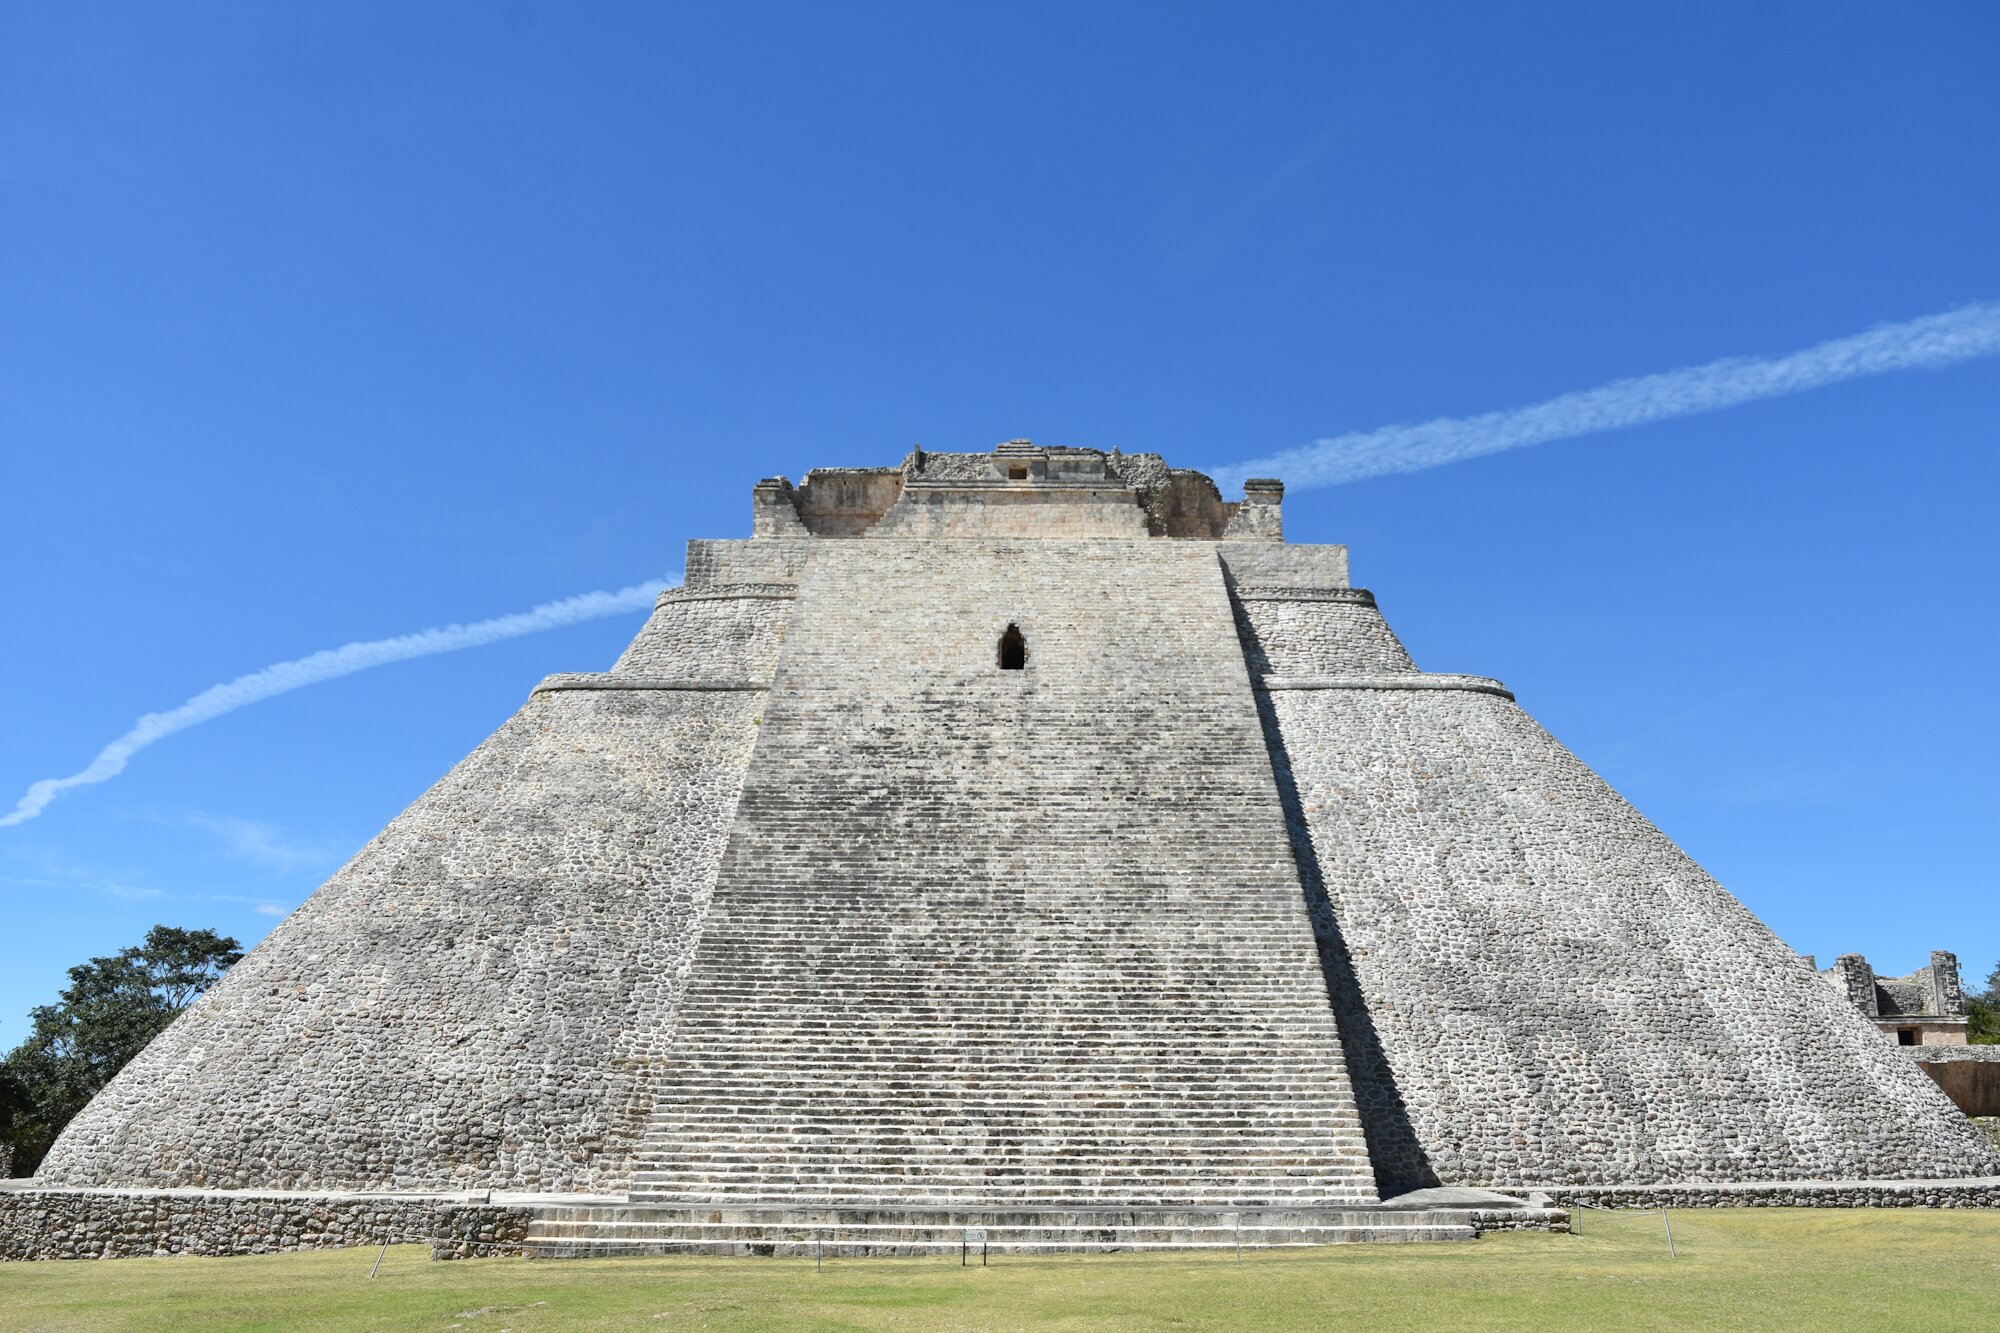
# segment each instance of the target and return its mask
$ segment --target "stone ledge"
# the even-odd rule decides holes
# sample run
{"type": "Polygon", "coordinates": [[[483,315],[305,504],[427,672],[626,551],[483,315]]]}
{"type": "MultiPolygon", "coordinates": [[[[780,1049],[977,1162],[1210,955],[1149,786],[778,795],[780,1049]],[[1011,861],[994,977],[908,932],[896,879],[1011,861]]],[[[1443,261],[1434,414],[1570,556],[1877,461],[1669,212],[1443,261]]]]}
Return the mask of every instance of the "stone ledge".
{"type": "Polygon", "coordinates": [[[1558,1207],[1587,1206],[1616,1209],[1651,1209],[1681,1207],[1803,1207],[1826,1208],[1892,1207],[2000,1208],[2000,1176],[1928,1180],[1797,1181],[1696,1183],[1643,1186],[1601,1186],[1553,1185],[1510,1188],[1503,1192],[1525,1195],[1542,1195],[1558,1207]]]}
{"type": "Polygon", "coordinates": [[[656,606],[684,602],[730,600],[796,600],[796,585],[781,583],[722,585],[714,588],[689,589],[685,587],[670,588],[662,592],[656,600],[656,606]]]}
{"type": "Polygon", "coordinates": [[[683,691],[706,692],[761,692],[769,689],[769,682],[733,681],[705,681],[682,678],[608,673],[558,673],[545,677],[530,693],[568,691],[683,691]]]}
{"type": "Polygon", "coordinates": [[[1377,604],[1374,595],[1368,589],[1313,586],[1289,586],[1236,584],[1230,589],[1237,601],[1279,601],[1340,603],[1373,607],[1377,604]]]}
{"type": "Polygon", "coordinates": [[[2000,1064],[2000,1045],[1966,1045],[1962,1046],[1919,1046],[1899,1048],[1919,1063],[1990,1062],[2000,1064]]]}
{"type": "Polygon", "coordinates": [[[1502,682],[1492,678],[1446,673],[1422,673],[1417,674],[1334,676],[1321,677],[1299,676],[1266,676],[1256,682],[1255,688],[1264,691],[1299,690],[1434,690],[1472,692],[1492,695],[1511,701],[1516,697],[1502,682]]]}

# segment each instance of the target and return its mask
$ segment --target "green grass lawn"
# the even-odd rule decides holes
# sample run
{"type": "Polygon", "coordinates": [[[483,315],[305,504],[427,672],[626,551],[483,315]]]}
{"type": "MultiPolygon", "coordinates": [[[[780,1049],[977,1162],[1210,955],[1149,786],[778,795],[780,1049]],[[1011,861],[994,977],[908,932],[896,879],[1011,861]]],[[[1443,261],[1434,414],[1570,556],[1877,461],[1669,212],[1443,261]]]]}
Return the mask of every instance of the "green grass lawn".
{"type": "Polygon", "coordinates": [[[0,1265],[0,1330],[411,1329],[488,1333],[594,1329],[1352,1329],[1389,1330],[1514,1329],[1566,1333],[1600,1330],[1925,1330],[2000,1330],[2000,1211],[1729,1210],[1674,1213],[1678,1258],[1669,1258],[1659,1214],[1585,1214],[1582,1236],[1510,1233],[1466,1244],[1332,1247],[1307,1251],[1183,1257],[1147,1254],[996,1259],[990,1268],[961,1268],[956,1260],[859,1260],[725,1259],[429,1262],[423,1247],[394,1247],[372,1281],[373,1249],[227,1259],[145,1259],[0,1265]]]}

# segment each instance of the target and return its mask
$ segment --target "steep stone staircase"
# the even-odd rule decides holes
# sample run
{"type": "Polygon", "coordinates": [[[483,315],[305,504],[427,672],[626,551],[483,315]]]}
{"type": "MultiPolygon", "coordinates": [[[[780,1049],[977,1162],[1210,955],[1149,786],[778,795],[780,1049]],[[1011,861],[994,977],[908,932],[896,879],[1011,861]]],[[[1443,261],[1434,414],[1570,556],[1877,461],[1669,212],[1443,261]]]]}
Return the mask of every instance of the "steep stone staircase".
{"type": "Polygon", "coordinates": [[[580,1209],[537,1224],[557,1249],[806,1244],[807,1209],[835,1209],[809,1239],[850,1249],[954,1247],[975,1216],[991,1247],[1221,1245],[1226,1213],[1280,1219],[1247,1223],[1258,1239],[1433,1236],[1440,1223],[1341,1211],[1376,1200],[1373,1178],[1220,568],[1210,546],[1156,542],[883,542],[816,544],[807,568],[636,1165],[629,1209],[580,1209]],[[1027,669],[999,670],[994,644],[1010,623],[1027,637],[1027,669]]]}

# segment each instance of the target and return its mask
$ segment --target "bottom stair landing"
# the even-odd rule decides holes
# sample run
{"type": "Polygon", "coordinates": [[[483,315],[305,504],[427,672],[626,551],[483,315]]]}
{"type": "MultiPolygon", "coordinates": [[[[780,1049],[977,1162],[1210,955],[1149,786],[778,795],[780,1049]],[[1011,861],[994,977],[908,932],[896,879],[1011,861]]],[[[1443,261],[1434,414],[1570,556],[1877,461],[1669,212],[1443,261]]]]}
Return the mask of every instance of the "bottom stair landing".
{"type": "Polygon", "coordinates": [[[1355,1205],[1321,1208],[1047,1210],[892,1207],[776,1207],[601,1203],[537,1207],[522,1248],[531,1259],[676,1255],[889,1257],[1142,1251],[1227,1251],[1364,1243],[1466,1241],[1487,1229],[1568,1229],[1563,1210],[1525,1205],[1520,1199],[1481,1191],[1453,1191],[1482,1196],[1439,1206],[1355,1205]]]}

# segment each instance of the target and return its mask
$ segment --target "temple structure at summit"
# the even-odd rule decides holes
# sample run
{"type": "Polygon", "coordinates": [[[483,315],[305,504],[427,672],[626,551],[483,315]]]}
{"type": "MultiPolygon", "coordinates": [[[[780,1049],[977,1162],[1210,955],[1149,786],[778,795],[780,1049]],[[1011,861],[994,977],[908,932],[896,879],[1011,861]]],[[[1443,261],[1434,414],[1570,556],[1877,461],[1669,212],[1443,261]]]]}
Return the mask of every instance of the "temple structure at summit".
{"type": "Polygon", "coordinates": [[[280,1218],[239,1249],[428,1234],[447,1252],[603,1253],[834,1241],[862,1250],[1005,1242],[1049,1248],[1314,1240],[1467,1236],[1510,1206],[1601,1197],[1896,1203],[1920,1180],[1949,1200],[2000,1203],[1995,1153],[1945,1095],[1849,1001],[1486,677],[1419,671],[1337,546],[1286,543],[1278,482],[1250,481],[1241,501],[1157,456],[1016,443],[756,484],[748,539],[691,541],[685,571],[611,670],[548,677],[500,729],[379,834],[131,1065],[70,1125],[27,1190],[0,1197],[0,1244],[58,1253],[62,1226],[109,1238],[95,1252],[133,1252],[135,1234],[198,1250],[260,1199],[280,1218]]]}

